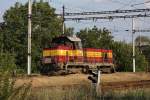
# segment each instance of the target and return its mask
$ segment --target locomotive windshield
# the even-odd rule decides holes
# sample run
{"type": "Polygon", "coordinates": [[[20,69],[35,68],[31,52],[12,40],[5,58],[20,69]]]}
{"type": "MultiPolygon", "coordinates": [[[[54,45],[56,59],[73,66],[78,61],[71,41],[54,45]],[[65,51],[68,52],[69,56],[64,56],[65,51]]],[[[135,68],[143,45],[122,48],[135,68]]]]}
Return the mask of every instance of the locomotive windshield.
{"type": "Polygon", "coordinates": [[[79,40],[79,42],[74,42],[75,48],[73,49],[82,49],[82,44],[79,40]]]}

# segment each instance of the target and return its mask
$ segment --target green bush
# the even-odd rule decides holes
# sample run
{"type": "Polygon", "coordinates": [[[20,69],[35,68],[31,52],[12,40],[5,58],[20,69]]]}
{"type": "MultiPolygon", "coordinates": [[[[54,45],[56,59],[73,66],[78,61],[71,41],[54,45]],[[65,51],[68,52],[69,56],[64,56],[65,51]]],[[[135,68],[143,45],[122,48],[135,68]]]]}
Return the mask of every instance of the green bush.
{"type": "Polygon", "coordinates": [[[0,53],[0,71],[2,72],[7,71],[11,72],[15,70],[16,68],[15,59],[15,55],[7,52],[5,53],[0,53]]]}
{"type": "Polygon", "coordinates": [[[0,100],[8,100],[8,99],[12,93],[13,92],[14,82],[15,82],[14,79],[10,78],[11,77],[9,71],[5,71],[7,72],[0,72],[0,100]]]}
{"type": "Polygon", "coordinates": [[[14,55],[9,53],[1,53],[0,56],[0,100],[25,100],[24,98],[26,97],[29,92],[28,91],[30,88],[30,84],[21,86],[19,87],[15,87],[15,82],[16,80],[13,73],[14,73],[14,71],[16,68],[14,57],[14,55]]]}
{"type": "Polygon", "coordinates": [[[0,100],[27,100],[28,95],[30,92],[31,85],[29,84],[25,84],[21,86],[17,87],[15,86],[15,82],[16,80],[9,71],[3,71],[5,72],[0,72],[0,100]]]}

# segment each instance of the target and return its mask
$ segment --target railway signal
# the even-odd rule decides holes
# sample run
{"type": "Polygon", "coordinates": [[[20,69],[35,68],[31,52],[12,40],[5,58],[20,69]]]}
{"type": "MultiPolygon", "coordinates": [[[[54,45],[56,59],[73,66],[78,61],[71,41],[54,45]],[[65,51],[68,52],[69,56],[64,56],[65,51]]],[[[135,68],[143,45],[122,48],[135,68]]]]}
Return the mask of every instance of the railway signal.
{"type": "Polygon", "coordinates": [[[91,70],[90,74],[93,75],[88,77],[88,78],[92,83],[94,86],[95,88],[96,86],[96,93],[99,93],[100,89],[100,83],[101,75],[101,71],[99,69],[98,72],[92,72],[91,70]]]}
{"type": "Polygon", "coordinates": [[[89,76],[88,79],[92,81],[92,83],[96,83],[100,84],[100,77],[101,71],[98,70],[97,72],[89,71],[89,75],[90,74],[93,76],[89,76]]]}
{"type": "Polygon", "coordinates": [[[89,76],[88,79],[93,83],[97,83],[98,81],[98,73],[92,72],[91,70],[90,74],[93,76],[89,76]]]}

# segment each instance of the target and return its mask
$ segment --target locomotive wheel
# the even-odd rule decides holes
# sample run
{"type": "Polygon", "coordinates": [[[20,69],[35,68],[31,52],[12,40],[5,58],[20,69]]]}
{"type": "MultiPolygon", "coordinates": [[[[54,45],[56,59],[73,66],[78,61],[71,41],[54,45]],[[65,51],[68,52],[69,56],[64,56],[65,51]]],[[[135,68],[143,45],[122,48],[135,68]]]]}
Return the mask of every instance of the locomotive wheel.
{"type": "Polygon", "coordinates": [[[50,74],[58,71],[57,66],[56,64],[46,64],[48,65],[43,65],[40,71],[41,74],[45,75],[49,75],[50,74]]]}
{"type": "Polygon", "coordinates": [[[46,65],[42,66],[42,68],[40,69],[40,73],[43,75],[47,75],[49,70],[49,67],[46,65]]]}

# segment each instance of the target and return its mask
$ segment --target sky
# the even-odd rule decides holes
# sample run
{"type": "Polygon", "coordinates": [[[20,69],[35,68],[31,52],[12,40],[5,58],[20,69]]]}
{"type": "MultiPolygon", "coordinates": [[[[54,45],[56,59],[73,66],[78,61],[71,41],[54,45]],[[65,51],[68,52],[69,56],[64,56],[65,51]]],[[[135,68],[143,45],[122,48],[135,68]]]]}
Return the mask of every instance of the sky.
{"type": "MultiPolygon", "coordinates": [[[[52,7],[56,8],[56,12],[58,13],[62,13],[62,6],[65,5],[66,11],[67,12],[77,12],[94,11],[103,11],[116,10],[135,9],[150,8],[150,3],[146,3],[144,4],[142,3],[146,2],[150,1],[150,0],[45,0],[43,1],[48,1],[52,7]],[[134,6],[134,7],[132,6],[133,4],[134,6]],[[139,4],[141,5],[136,5],[139,4]]],[[[116,40],[130,42],[131,40],[131,32],[127,32],[123,30],[131,30],[132,28],[132,20],[130,19],[115,19],[113,20],[99,20],[95,22],[91,21],[87,21],[73,22],[75,21],[70,22],[66,22],[66,26],[68,27],[72,27],[76,30],[74,31],[78,31],[85,28],[90,28],[94,26],[96,26],[100,28],[104,28],[105,27],[111,31],[115,39],[116,40]]],[[[16,1],[23,3],[25,3],[29,0],[0,0],[0,22],[4,21],[3,20],[2,17],[5,11],[15,4],[16,1]]],[[[134,19],[134,24],[135,28],[140,29],[150,29],[150,18],[137,18],[139,19],[134,19]]],[[[148,33],[136,33],[136,36],[141,35],[150,36],[150,34],[148,33]]]]}

